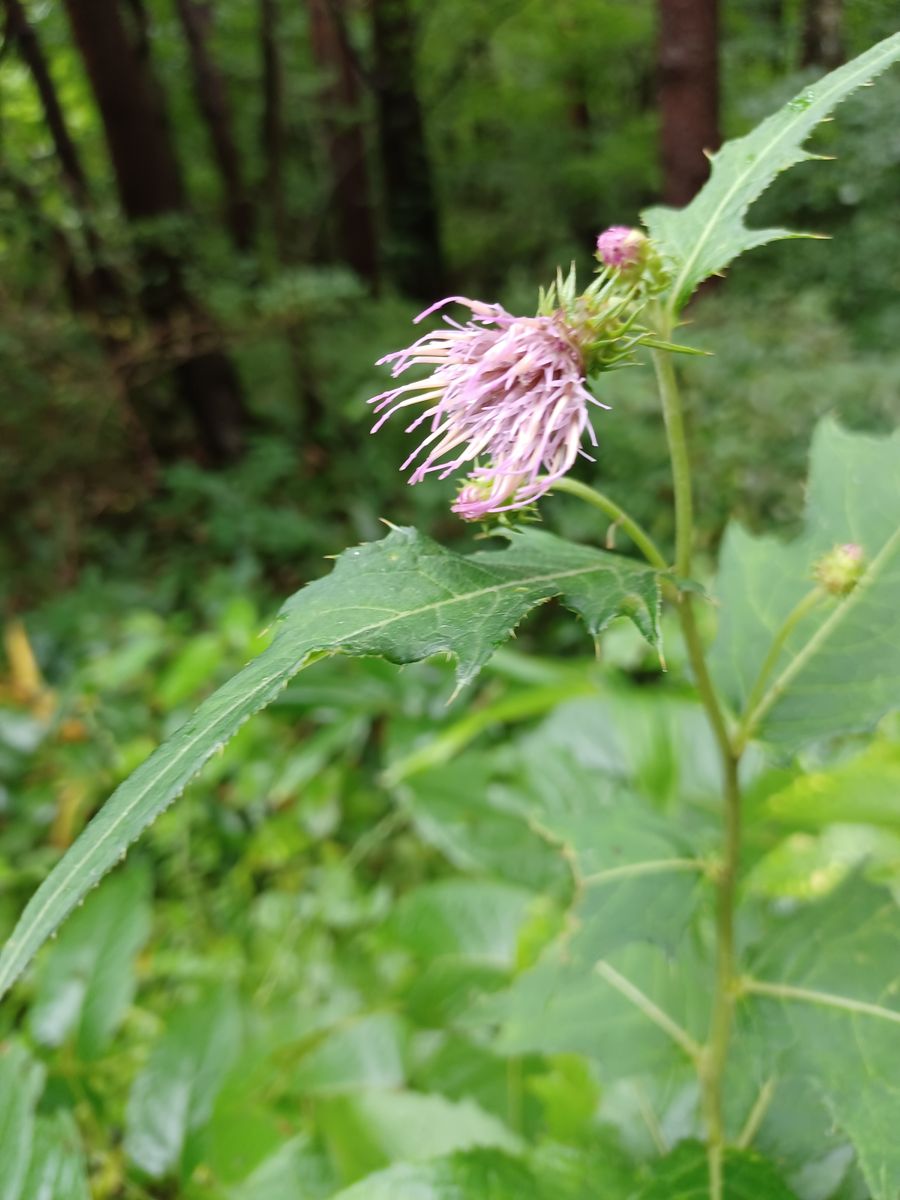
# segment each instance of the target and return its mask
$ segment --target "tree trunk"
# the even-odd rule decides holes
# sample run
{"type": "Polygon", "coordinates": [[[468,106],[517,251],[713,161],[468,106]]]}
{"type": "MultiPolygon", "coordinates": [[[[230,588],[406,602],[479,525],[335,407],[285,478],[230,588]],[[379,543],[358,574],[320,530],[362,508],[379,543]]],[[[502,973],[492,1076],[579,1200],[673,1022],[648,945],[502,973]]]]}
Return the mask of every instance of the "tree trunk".
{"type": "Polygon", "coordinates": [[[331,167],[337,256],[372,285],[377,285],[377,240],[367,160],[367,150],[360,114],[360,90],[357,69],[349,42],[344,15],[345,0],[308,0],[311,45],[316,62],[328,76],[320,97],[322,121],[331,167]]]}
{"type": "MultiPolygon", "coordinates": [[[[145,13],[138,0],[129,0],[136,26],[129,31],[118,0],[64,0],[70,22],[99,109],[123,211],[135,228],[135,238],[143,270],[142,305],[162,345],[178,341],[184,330],[208,327],[209,321],[199,304],[187,293],[178,256],[151,223],[154,219],[186,212],[185,191],[168,124],[164,100],[150,60],[145,13]]],[[[193,414],[203,449],[212,462],[221,463],[237,458],[242,444],[243,406],[239,380],[230,360],[218,349],[197,347],[191,335],[183,346],[174,371],[183,406],[193,414]]],[[[172,413],[155,412],[148,415],[148,433],[163,458],[177,450],[171,439],[172,413]]]]}
{"type": "Polygon", "coordinates": [[[74,197],[81,203],[87,199],[87,182],[76,147],[70,135],[62,108],[43,52],[34,31],[29,24],[20,0],[3,0],[6,16],[6,37],[15,43],[23,60],[29,69],[39,95],[45,119],[65,181],[74,197]]]}
{"type": "Polygon", "coordinates": [[[275,242],[279,260],[284,260],[288,250],[287,219],[283,172],[284,156],[283,75],[278,42],[278,19],[277,0],[260,0],[260,44],[262,59],[263,107],[261,135],[265,156],[265,191],[270,201],[275,242]]]}
{"type": "Polygon", "coordinates": [[[843,0],[805,0],[803,15],[802,66],[815,66],[832,69],[842,64],[847,59],[843,31],[843,0]]]}
{"type": "Polygon", "coordinates": [[[212,22],[211,6],[207,0],[176,0],[176,6],[188,46],[193,84],[198,106],[207,125],[214,157],[222,180],[226,222],[234,245],[240,252],[247,252],[253,244],[255,215],[245,184],[240,156],[234,134],[232,117],[224,78],[208,49],[207,38],[212,22]]]}
{"type": "Polygon", "coordinates": [[[387,260],[397,286],[412,297],[431,300],[445,290],[445,273],[430,162],[425,141],[423,118],[415,84],[415,46],[414,31],[408,0],[372,0],[373,39],[380,147],[388,231],[387,260]]]}
{"type": "Polygon", "coordinates": [[[689,202],[708,177],[708,162],[703,151],[714,151],[719,145],[718,109],[719,104],[718,63],[718,0],[659,0],[659,99],[661,122],[661,147],[663,174],[663,196],[666,203],[681,206],[689,202]]]}

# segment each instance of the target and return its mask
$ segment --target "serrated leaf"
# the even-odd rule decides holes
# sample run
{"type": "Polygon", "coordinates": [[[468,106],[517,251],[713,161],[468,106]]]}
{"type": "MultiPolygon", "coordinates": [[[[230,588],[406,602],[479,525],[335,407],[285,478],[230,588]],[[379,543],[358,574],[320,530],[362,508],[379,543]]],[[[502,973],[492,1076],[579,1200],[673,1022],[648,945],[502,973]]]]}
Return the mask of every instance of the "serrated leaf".
{"type": "Polygon", "coordinates": [[[207,992],[191,1006],[176,1011],[168,1027],[152,1050],[147,1063],[135,1080],[129,1100],[126,1119],[125,1150],[130,1160],[151,1178],[161,1178],[183,1168],[190,1140],[211,1116],[216,1097],[226,1074],[238,1054],[242,1020],[235,996],[225,988],[207,992]]]}
{"type": "Polygon", "coordinates": [[[60,1110],[52,1117],[39,1117],[36,1126],[31,1162],[21,1195],[21,1200],[90,1200],[84,1156],[77,1128],[71,1114],[60,1110]]]}
{"type": "Polygon", "coordinates": [[[283,608],[274,644],[198,708],[197,713],[121,785],[32,898],[0,956],[0,997],[5,993],[44,942],[83,897],[121,857],[142,831],[184,788],[210,757],[255,713],[268,704],[297,672],[316,659],[332,653],[377,654],[403,664],[443,653],[455,657],[460,685],[470,680],[527,613],[541,602],[557,595],[582,618],[593,635],[618,616],[627,615],[655,645],[659,642],[659,585],[656,572],[624,558],[569,543],[536,529],[510,535],[507,548],[464,556],[452,553],[412,529],[395,529],[383,540],[341,554],[331,575],[298,592],[283,608]]]}
{"type": "Polygon", "coordinates": [[[145,871],[130,868],[111,879],[107,887],[89,898],[84,907],[76,913],[42,963],[35,999],[29,1014],[29,1027],[37,1040],[49,1046],[59,1046],[68,1037],[73,1036],[77,1054],[85,1060],[97,1056],[106,1048],[133,997],[135,982],[134,961],[150,930],[149,881],[145,871]]]}
{"type": "Polygon", "coordinates": [[[792,748],[814,738],[867,729],[900,703],[900,622],[896,600],[900,582],[900,431],[889,438],[850,433],[828,419],[818,426],[812,444],[805,533],[791,544],[749,534],[732,524],[725,537],[718,580],[721,619],[711,658],[717,684],[738,712],[744,708],[770,644],[792,610],[813,586],[813,566],[820,556],[838,544],[854,542],[862,547],[868,567],[861,583],[844,599],[830,598],[796,625],[774,666],[769,682],[784,681],[773,702],[765,711],[759,731],[763,737],[792,748]]]}
{"type": "MultiPolygon", "coordinates": [[[[634,1200],[709,1200],[710,1193],[707,1154],[704,1146],[696,1142],[684,1142],[672,1152],[648,1169],[651,1179],[634,1195],[634,1200]]],[[[721,1200],[796,1200],[795,1195],[781,1179],[775,1166],[751,1151],[727,1150],[723,1164],[724,1185],[721,1200]]]]}
{"type": "Polygon", "coordinates": [[[837,1127],[852,1141],[874,1200],[894,1200],[900,1189],[900,1146],[896,1134],[900,1094],[900,911],[888,892],[854,878],[826,899],[781,919],[748,963],[749,976],[740,1013],[752,1028],[759,1055],[778,1067],[783,1057],[795,1074],[806,1073],[814,1080],[837,1127]]]}
{"type": "Polygon", "coordinates": [[[744,223],[745,213],[781,172],[812,156],[801,148],[809,135],[854,90],[872,80],[900,57],[900,33],[890,36],[805,89],[746,136],[727,142],[711,159],[711,177],[691,203],[681,210],[659,207],[646,210],[642,219],[673,274],[668,302],[672,311],[677,313],[704,279],[723,270],[732,260],[745,251],[780,239],[802,236],[783,229],[749,229],[744,223]]]}

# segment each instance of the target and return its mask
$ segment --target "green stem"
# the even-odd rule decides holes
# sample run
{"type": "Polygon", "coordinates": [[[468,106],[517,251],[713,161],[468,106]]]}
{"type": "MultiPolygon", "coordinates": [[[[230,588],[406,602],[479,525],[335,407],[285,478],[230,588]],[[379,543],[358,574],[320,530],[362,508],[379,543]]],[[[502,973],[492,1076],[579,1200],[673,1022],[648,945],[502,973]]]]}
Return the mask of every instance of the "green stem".
{"type": "Polygon", "coordinates": [[[755,681],[749,692],[734,738],[734,748],[743,751],[753,731],[756,721],[756,714],[765,692],[766,686],[778,660],[790,636],[803,619],[825,598],[826,594],[820,587],[815,587],[802,598],[789,614],[775,635],[755,681]]]}
{"type": "Polygon", "coordinates": [[[582,500],[605,513],[615,524],[619,526],[638,548],[650,564],[662,570],[667,570],[669,565],[650,535],[613,500],[602,493],[569,477],[563,477],[553,483],[551,491],[566,492],[582,500]]]}
{"type": "MultiPolygon", "coordinates": [[[[667,352],[654,351],[653,358],[666,427],[673,479],[675,507],[676,543],[675,570],[681,578],[688,578],[690,573],[693,535],[693,506],[690,464],[682,408],[673,364],[670,356],[667,352]]],[[[666,333],[671,335],[671,329],[667,328],[666,333]]]]}
{"type": "MultiPolygon", "coordinates": [[[[698,1064],[707,1132],[710,1200],[723,1200],[723,1157],[725,1142],[722,1090],[732,1026],[736,984],[734,923],[736,888],[740,854],[741,800],[738,774],[740,754],[733,748],[725,716],[710,676],[690,594],[682,592],[678,607],[682,630],[695,682],[718,748],[723,774],[723,854],[717,877],[715,974],[712,1008],[708,1037],[698,1064]]],[[[668,354],[657,350],[653,356],[664,416],[673,476],[676,535],[675,574],[684,579],[690,578],[694,530],[691,473],[682,406],[673,364],[668,354]]],[[[671,318],[662,317],[659,332],[662,339],[669,341],[672,335],[671,318]]]]}

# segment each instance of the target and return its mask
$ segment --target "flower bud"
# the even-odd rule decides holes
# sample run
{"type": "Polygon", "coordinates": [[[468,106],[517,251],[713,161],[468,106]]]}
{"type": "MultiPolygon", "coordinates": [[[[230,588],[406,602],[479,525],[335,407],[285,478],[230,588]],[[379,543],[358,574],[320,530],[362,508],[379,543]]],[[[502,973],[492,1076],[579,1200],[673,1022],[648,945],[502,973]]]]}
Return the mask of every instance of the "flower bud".
{"type": "Polygon", "coordinates": [[[646,261],[649,248],[649,241],[645,234],[638,229],[624,226],[614,226],[607,229],[597,237],[596,256],[604,266],[621,270],[642,267],[646,261]]]}
{"type": "Polygon", "coordinates": [[[820,558],[815,565],[813,573],[816,580],[825,591],[834,596],[847,596],[859,581],[865,570],[865,563],[862,547],[855,543],[847,543],[835,547],[820,558]]]}

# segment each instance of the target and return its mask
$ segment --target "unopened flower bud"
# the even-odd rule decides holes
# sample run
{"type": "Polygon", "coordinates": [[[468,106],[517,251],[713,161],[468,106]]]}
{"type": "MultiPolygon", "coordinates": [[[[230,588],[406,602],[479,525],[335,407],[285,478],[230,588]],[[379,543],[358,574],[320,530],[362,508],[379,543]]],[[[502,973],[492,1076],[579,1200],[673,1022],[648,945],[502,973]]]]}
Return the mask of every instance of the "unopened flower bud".
{"type": "Polygon", "coordinates": [[[597,237],[596,254],[599,261],[607,267],[624,270],[643,266],[647,258],[649,247],[649,241],[645,234],[638,229],[624,226],[614,226],[607,229],[597,237]]]}
{"type": "Polygon", "coordinates": [[[865,563],[862,547],[855,543],[847,543],[835,547],[819,559],[814,567],[814,577],[823,589],[831,595],[846,596],[854,589],[865,569],[865,563]]]}

